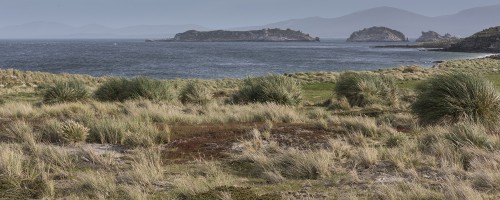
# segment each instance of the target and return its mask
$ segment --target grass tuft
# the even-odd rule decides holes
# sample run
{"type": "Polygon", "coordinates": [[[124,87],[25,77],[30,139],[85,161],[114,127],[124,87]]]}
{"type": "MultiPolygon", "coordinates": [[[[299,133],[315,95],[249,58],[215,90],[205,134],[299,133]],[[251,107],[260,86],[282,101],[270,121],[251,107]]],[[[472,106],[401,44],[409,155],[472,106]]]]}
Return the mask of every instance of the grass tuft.
{"type": "Polygon", "coordinates": [[[338,80],[335,88],[335,92],[340,101],[344,96],[348,101],[351,106],[363,107],[374,104],[389,105],[393,105],[397,103],[398,99],[398,92],[397,85],[395,80],[386,76],[373,74],[361,73],[347,72],[341,74],[338,80]]]}
{"type": "Polygon", "coordinates": [[[209,103],[212,99],[212,94],[209,88],[206,86],[200,83],[190,82],[180,91],[179,96],[180,101],[184,104],[199,104],[203,105],[209,103]]]}
{"type": "Polygon", "coordinates": [[[95,97],[99,100],[104,101],[123,101],[131,99],[137,99],[141,98],[158,101],[165,100],[170,100],[172,97],[171,92],[167,86],[166,82],[152,79],[144,77],[136,77],[138,78],[128,79],[122,78],[109,80],[99,87],[95,93],[95,97]]]}
{"type": "Polygon", "coordinates": [[[269,75],[269,76],[250,78],[245,79],[242,86],[232,97],[233,102],[240,103],[254,103],[258,102],[263,103],[267,102],[279,104],[290,105],[296,105],[300,103],[302,99],[302,90],[300,85],[298,81],[292,78],[278,75],[269,75]]]}
{"type": "Polygon", "coordinates": [[[488,134],[486,134],[485,128],[481,125],[466,123],[462,123],[453,126],[448,134],[445,135],[445,138],[452,142],[456,147],[473,146],[484,149],[494,149],[494,142],[490,140],[488,134]]]}
{"type": "Polygon", "coordinates": [[[83,82],[78,81],[74,80],[73,81],[63,82],[58,82],[53,86],[48,87],[45,91],[43,95],[43,102],[47,104],[51,104],[69,102],[73,102],[86,100],[89,96],[89,92],[83,82]]]}
{"type": "Polygon", "coordinates": [[[447,124],[453,124],[462,121],[470,121],[488,126],[494,126],[500,122],[500,97],[492,84],[488,81],[475,75],[463,73],[449,73],[442,75],[438,75],[428,80],[417,88],[418,95],[416,101],[412,106],[412,109],[419,119],[419,122],[424,125],[447,124]]]}

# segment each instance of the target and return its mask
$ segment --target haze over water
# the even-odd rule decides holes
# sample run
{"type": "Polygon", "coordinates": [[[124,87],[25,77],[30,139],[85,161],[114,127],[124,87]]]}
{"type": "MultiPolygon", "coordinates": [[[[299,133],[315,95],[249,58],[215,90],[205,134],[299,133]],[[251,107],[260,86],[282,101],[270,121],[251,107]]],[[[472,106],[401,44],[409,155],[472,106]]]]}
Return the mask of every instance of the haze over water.
{"type": "Polygon", "coordinates": [[[88,74],[95,76],[120,76],[124,77],[145,76],[164,79],[187,78],[202,78],[206,79],[221,78],[237,78],[262,75],[273,73],[280,74],[298,72],[361,70],[373,70],[383,68],[391,68],[406,65],[418,65],[428,67],[434,66],[434,61],[457,59],[475,58],[489,55],[478,53],[461,53],[420,51],[416,49],[387,49],[369,48],[375,45],[384,45],[384,43],[347,43],[342,40],[325,40],[321,42],[286,42],[282,43],[264,42],[194,43],[161,42],[153,43],[147,43],[142,40],[0,40],[0,68],[4,69],[11,68],[22,70],[62,73],[88,74]]]}

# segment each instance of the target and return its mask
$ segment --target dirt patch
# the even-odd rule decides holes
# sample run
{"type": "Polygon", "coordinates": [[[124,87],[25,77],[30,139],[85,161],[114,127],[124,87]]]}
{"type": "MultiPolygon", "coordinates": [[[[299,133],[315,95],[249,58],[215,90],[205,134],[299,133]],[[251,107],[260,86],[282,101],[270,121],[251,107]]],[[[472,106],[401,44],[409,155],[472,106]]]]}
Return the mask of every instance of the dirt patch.
{"type": "MultiPolygon", "coordinates": [[[[172,141],[164,147],[166,148],[165,158],[167,162],[181,163],[198,159],[220,159],[227,158],[234,144],[239,142],[248,137],[248,133],[253,129],[263,129],[263,123],[241,123],[237,124],[211,125],[183,125],[173,126],[172,130],[176,135],[172,141]]],[[[293,147],[303,149],[310,148],[316,146],[323,146],[333,134],[324,130],[320,130],[313,126],[308,124],[276,124],[271,131],[271,139],[282,146],[293,147]]]]}
{"type": "Polygon", "coordinates": [[[334,132],[322,130],[312,125],[308,124],[283,124],[278,126],[271,131],[271,140],[276,141],[280,146],[287,147],[291,147],[301,149],[307,149],[323,147],[327,143],[329,139],[336,135],[334,132]]]}
{"type": "Polygon", "coordinates": [[[250,124],[231,124],[229,125],[180,125],[172,127],[172,131],[175,135],[173,140],[165,146],[166,153],[165,156],[167,162],[181,163],[185,161],[195,160],[200,158],[209,159],[219,159],[227,156],[225,153],[231,146],[235,142],[242,139],[244,134],[245,134],[250,130],[256,127],[256,125],[250,124]]]}

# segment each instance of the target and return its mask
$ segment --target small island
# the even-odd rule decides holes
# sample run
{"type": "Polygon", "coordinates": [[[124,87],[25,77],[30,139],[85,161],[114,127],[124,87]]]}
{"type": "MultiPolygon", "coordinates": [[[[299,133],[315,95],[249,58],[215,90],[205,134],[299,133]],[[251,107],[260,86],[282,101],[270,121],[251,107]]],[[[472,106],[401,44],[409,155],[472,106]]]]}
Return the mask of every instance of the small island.
{"type": "Polygon", "coordinates": [[[145,40],[148,42],[160,41],[165,42],[315,42],[321,40],[317,37],[313,37],[308,34],[302,33],[301,31],[297,31],[289,29],[284,30],[280,29],[261,29],[263,30],[241,31],[226,31],[222,30],[212,31],[200,31],[192,30],[181,33],[176,34],[174,38],[170,39],[162,40],[145,40]]]}
{"type": "Polygon", "coordinates": [[[366,28],[362,30],[352,33],[347,42],[407,42],[408,40],[403,33],[386,27],[372,27],[370,28],[366,28]]]}
{"type": "Polygon", "coordinates": [[[500,26],[495,26],[497,27],[492,27],[479,32],[471,36],[466,38],[459,42],[450,46],[442,51],[463,52],[477,52],[496,53],[500,53],[500,26]]]}
{"type": "Polygon", "coordinates": [[[429,31],[425,32],[422,32],[422,35],[414,42],[417,42],[413,44],[397,45],[393,45],[375,46],[375,48],[420,48],[428,50],[436,50],[448,48],[457,43],[461,41],[462,39],[457,37],[450,34],[441,35],[438,33],[434,31],[429,31]]]}
{"type": "Polygon", "coordinates": [[[451,35],[452,34],[446,33],[445,35],[441,35],[438,33],[434,31],[429,31],[427,32],[422,32],[422,35],[415,41],[418,42],[450,42],[459,40],[459,38],[451,35]]]}

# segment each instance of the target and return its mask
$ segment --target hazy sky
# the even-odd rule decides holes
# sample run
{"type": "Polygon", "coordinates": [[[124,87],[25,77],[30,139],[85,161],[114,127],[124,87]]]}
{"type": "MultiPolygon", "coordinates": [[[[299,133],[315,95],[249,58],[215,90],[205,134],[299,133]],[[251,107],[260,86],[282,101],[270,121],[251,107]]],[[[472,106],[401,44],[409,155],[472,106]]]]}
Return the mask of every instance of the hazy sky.
{"type": "Polygon", "coordinates": [[[77,26],[89,24],[100,24],[115,27],[142,24],[196,24],[214,28],[225,28],[242,26],[259,25],[290,19],[316,16],[325,17],[337,17],[357,11],[380,6],[389,6],[408,10],[428,16],[435,16],[455,13],[461,10],[473,7],[500,4],[500,0],[0,0],[0,26],[13,25],[36,21],[54,21],[77,26]]]}

